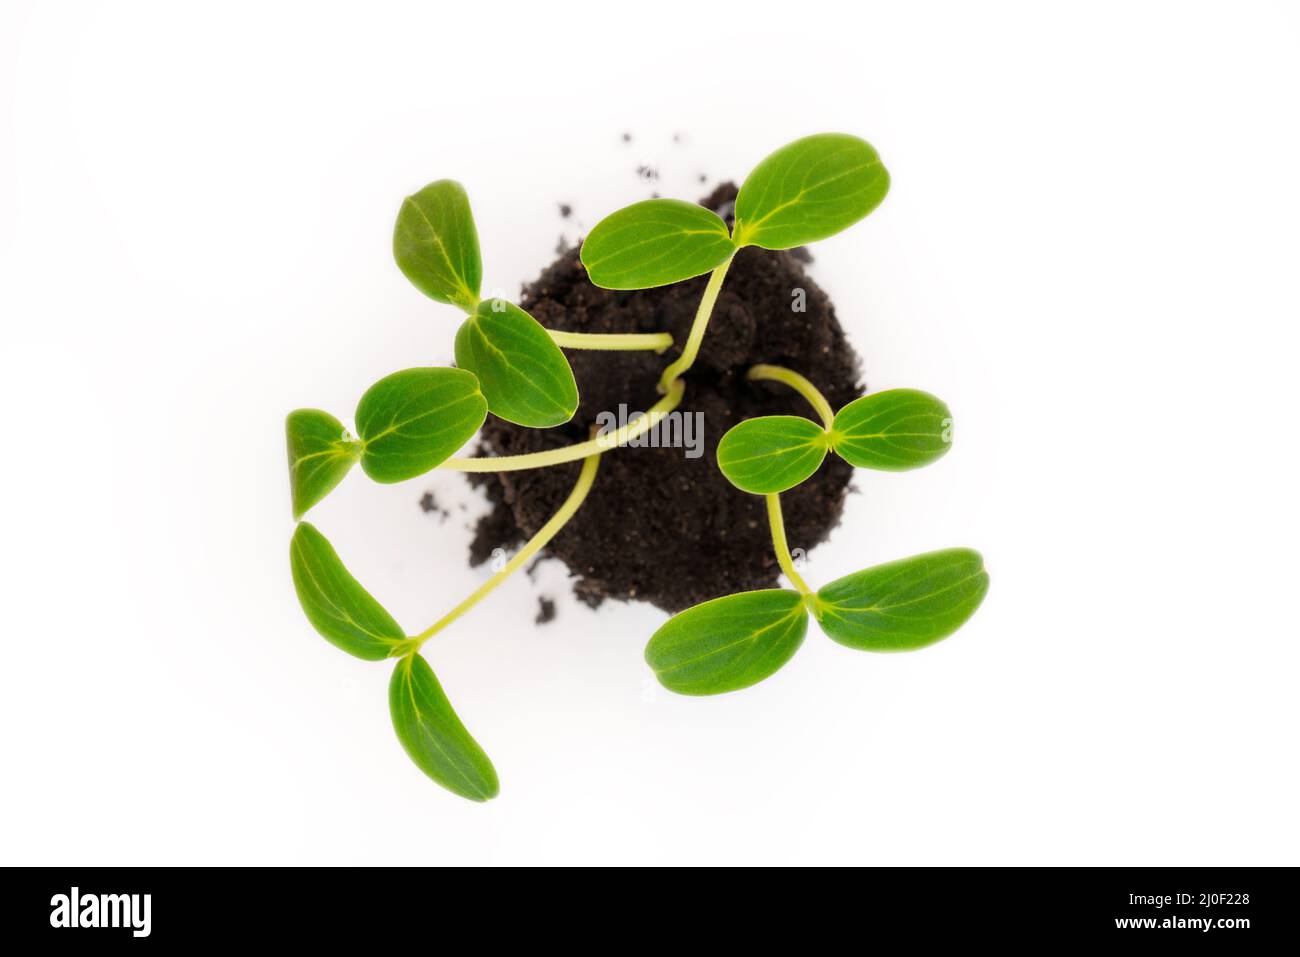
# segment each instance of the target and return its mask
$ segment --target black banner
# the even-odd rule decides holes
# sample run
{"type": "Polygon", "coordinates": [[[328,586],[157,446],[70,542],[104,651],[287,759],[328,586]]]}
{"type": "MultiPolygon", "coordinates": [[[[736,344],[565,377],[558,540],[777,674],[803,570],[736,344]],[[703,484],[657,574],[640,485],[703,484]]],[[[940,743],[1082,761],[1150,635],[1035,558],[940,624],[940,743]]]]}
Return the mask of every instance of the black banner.
{"type": "Polygon", "coordinates": [[[689,927],[692,939],[769,942],[773,925],[788,934],[811,928],[819,941],[832,931],[868,946],[889,940],[1072,943],[1117,942],[1240,949],[1288,942],[1295,937],[1291,869],[1016,869],[845,869],[820,875],[761,873],[746,875],[673,870],[624,881],[601,880],[592,888],[578,868],[565,879],[524,877],[500,894],[493,885],[514,883],[508,874],[468,875],[441,870],[176,868],[119,869],[9,869],[3,908],[6,929],[58,944],[60,938],[87,944],[147,947],[156,942],[234,943],[243,941],[309,943],[373,942],[427,928],[450,927],[464,933],[466,919],[482,927],[492,908],[500,909],[509,928],[531,927],[550,947],[613,921],[626,925],[640,943],[661,936],[678,941],[689,927]]]}

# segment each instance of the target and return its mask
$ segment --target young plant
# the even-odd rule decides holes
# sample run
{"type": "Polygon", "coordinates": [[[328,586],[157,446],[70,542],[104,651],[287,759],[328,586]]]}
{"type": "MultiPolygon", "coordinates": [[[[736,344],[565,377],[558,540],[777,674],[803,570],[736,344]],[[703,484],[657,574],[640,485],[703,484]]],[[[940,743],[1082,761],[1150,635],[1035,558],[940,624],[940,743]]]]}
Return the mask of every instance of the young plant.
{"type": "Polygon", "coordinates": [[[719,468],[736,487],[754,494],[779,493],[793,488],[812,476],[830,451],[857,467],[898,472],[920,467],[941,458],[951,447],[952,417],[946,405],[936,397],[918,390],[898,389],[863,396],[834,413],[822,395],[806,378],[790,370],[768,365],[752,367],[746,377],[752,381],[779,381],[791,386],[811,403],[822,421],[820,425],[805,417],[785,415],[765,416],[747,420],[730,429],[719,443],[717,457],[719,468]]]}
{"type": "Polygon", "coordinates": [[[339,484],[358,460],[369,477],[381,483],[395,483],[419,476],[442,463],[474,435],[486,419],[487,403],[473,374],[453,368],[417,368],[394,373],[377,382],[361,397],[355,416],[359,439],[353,439],[338,419],[319,409],[299,409],[287,416],[286,428],[294,519],[298,519],[339,484]]]}
{"type": "Polygon", "coordinates": [[[879,205],[889,189],[889,176],[873,146],[848,134],[831,133],[808,136],[781,148],[762,161],[743,182],[734,205],[734,226],[729,230],[724,220],[711,210],[675,199],[652,199],[634,204],[604,218],[591,232],[581,248],[581,259],[593,284],[606,288],[628,290],[661,286],[711,273],[682,354],[663,371],[659,385],[660,393],[694,364],[730,263],[739,249],[752,245],[776,251],[809,244],[829,237],[861,220],[879,205]]]}
{"type": "Polygon", "coordinates": [[[419,653],[425,642],[463,615],[549,542],[579,508],[591,488],[599,463],[599,453],[585,459],[578,479],[567,500],[547,524],[500,570],[466,599],[426,629],[410,636],[375,598],[351,575],[328,540],[311,523],[299,522],[291,542],[290,555],[294,585],[304,613],[318,632],[338,648],[363,660],[399,659],[390,681],[389,706],[396,735],[413,762],[433,780],[457,795],[482,802],[495,796],[500,786],[492,763],[458,718],[434,673],[419,653]]]}
{"type": "Polygon", "coordinates": [[[564,354],[535,319],[517,306],[501,299],[480,300],[482,268],[478,238],[465,189],[453,180],[438,180],[406,199],[400,210],[394,231],[393,250],[398,266],[414,286],[432,299],[458,307],[467,314],[455,337],[456,364],[477,376],[492,413],[522,426],[545,428],[567,423],[577,409],[578,397],[576,383],[564,354]]]}
{"type": "Polygon", "coordinates": [[[682,694],[706,695],[738,690],[761,681],[783,667],[803,642],[810,613],[829,637],[849,647],[869,651],[917,650],[950,635],[974,613],[987,591],[989,578],[977,551],[959,548],[937,551],[891,562],[842,577],[814,591],[794,567],[786,540],[779,495],[811,477],[831,449],[855,466],[894,471],[916,468],[936,460],[948,451],[952,433],[951,413],[938,398],[920,391],[901,389],[863,396],[834,414],[824,396],[805,377],[782,367],[762,365],[751,368],[747,379],[784,382],[806,398],[821,418],[821,424],[799,416],[767,416],[747,420],[729,430],[718,445],[719,469],[738,489],[766,496],[773,543],[779,564],[794,587],[736,594],[709,601],[678,614],[658,630],[647,645],[645,658],[664,687],[682,694]]]}
{"type": "MultiPolygon", "coordinates": [[[[710,211],[678,200],[651,200],[614,213],[596,226],[582,248],[581,258],[594,284],[613,289],[643,289],[711,273],[687,341],[659,379],[660,398],[642,418],[578,443],[537,453],[491,457],[453,457],[483,424],[488,412],[525,427],[549,428],[571,420],[579,402],[576,383],[561,349],[666,351],[674,345],[669,333],[593,335],[546,330],[518,306],[499,298],[481,300],[482,269],[477,232],[465,190],[450,179],[434,182],[404,201],[394,230],[393,253],[400,269],[424,295],[466,313],[454,340],[457,368],[408,369],[383,378],[364,394],[355,412],[356,438],[329,412],[302,408],[287,420],[291,496],[295,521],[337,486],[357,461],[376,482],[401,482],[434,469],[501,472],[583,462],[570,495],[540,531],[479,588],[424,630],[410,636],[346,568],[324,534],[300,521],[291,540],[291,571],[299,600],[309,621],[326,640],[362,660],[396,659],[388,699],[395,733],[414,763],[432,779],[458,795],[481,802],[496,795],[500,786],[491,761],[462,724],[421,652],[427,641],[466,613],[541,550],[573,516],[593,486],[601,455],[652,429],[681,402],[729,263],[745,245],[784,250],[829,237],[866,216],[884,198],[890,180],[873,147],[853,136],[826,133],[797,141],[768,156],[746,179],[736,200],[734,228],[710,211]]],[[[920,647],[948,635],[974,611],[988,585],[978,554],[963,549],[932,553],[852,574],[812,593],[792,565],[778,495],[809,477],[831,451],[862,468],[905,469],[928,463],[946,452],[950,436],[947,407],[927,394],[900,389],[859,399],[835,413],[808,380],[785,368],[759,364],[748,377],[789,384],[811,401],[823,424],[796,416],[768,416],[737,425],[719,444],[719,466],[737,487],[766,496],[778,561],[795,589],[773,589],[719,598],[676,615],[653,635],[646,656],[666,686],[686,694],[709,694],[745,687],[775,672],[802,643],[810,612],[831,637],[851,646],[884,651],[920,647]]]]}

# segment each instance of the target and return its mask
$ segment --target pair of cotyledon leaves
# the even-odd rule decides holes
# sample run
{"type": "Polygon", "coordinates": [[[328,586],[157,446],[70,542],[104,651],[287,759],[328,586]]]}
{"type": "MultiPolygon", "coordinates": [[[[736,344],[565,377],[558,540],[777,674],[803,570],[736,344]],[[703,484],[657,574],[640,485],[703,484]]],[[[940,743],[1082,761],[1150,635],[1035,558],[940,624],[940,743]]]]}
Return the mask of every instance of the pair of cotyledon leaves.
{"type": "Polygon", "coordinates": [[[856,467],[900,471],[921,467],[941,457],[950,449],[952,422],[948,408],[939,398],[920,390],[894,389],[862,397],[844,406],[836,415],[829,430],[807,418],[791,415],[764,416],[742,421],[727,432],[718,444],[717,457],[718,467],[736,487],[755,494],[780,493],[798,485],[815,473],[830,450],[856,467]]]}
{"type": "Polygon", "coordinates": [[[293,509],[295,520],[326,496],[346,475],[358,460],[369,477],[381,483],[394,483],[416,477],[439,465],[465,444],[482,425],[489,407],[475,375],[462,369],[436,367],[403,370],[379,380],[362,397],[354,414],[358,436],[353,440],[339,420],[327,412],[303,408],[289,414],[286,427],[293,509]]]}
{"type": "Polygon", "coordinates": [[[729,231],[723,219],[708,209],[680,200],[654,199],[633,204],[608,216],[595,227],[582,245],[581,258],[593,284],[614,289],[637,289],[670,284],[707,273],[728,261],[738,248],[750,245],[776,250],[800,246],[832,236],[862,219],[879,205],[889,189],[889,176],[873,146],[848,134],[828,133],[809,136],[789,144],[766,157],[743,182],[734,205],[734,229],[729,231]]]}
{"type": "Polygon", "coordinates": [[[545,329],[523,309],[500,298],[480,300],[482,265],[477,232],[466,192],[458,182],[440,179],[404,200],[394,228],[393,253],[399,268],[416,287],[432,299],[457,306],[468,314],[455,336],[456,365],[476,375],[491,412],[524,427],[543,428],[557,426],[572,418],[579,402],[576,383],[568,361],[545,329]]]}
{"type": "Polygon", "coordinates": [[[866,569],[833,581],[809,596],[789,589],[772,589],[736,594],[705,602],[673,617],[652,636],[644,656],[665,688],[686,695],[710,695],[743,689],[767,678],[789,661],[805,639],[810,612],[825,633],[839,643],[855,649],[881,652],[917,650],[950,635],[975,612],[987,592],[989,579],[979,552],[959,548],[932,552],[866,569]]]}
{"type": "Polygon", "coordinates": [[[489,758],[460,721],[431,668],[420,655],[410,650],[405,632],[392,616],[347,570],[329,541],[310,522],[299,523],[291,542],[291,566],[295,589],[306,616],[320,634],[342,650],[367,661],[400,656],[389,685],[390,714],[398,738],[414,763],[438,784],[463,797],[482,802],[497,795],[499,788],[497,774],[489,758]]]}

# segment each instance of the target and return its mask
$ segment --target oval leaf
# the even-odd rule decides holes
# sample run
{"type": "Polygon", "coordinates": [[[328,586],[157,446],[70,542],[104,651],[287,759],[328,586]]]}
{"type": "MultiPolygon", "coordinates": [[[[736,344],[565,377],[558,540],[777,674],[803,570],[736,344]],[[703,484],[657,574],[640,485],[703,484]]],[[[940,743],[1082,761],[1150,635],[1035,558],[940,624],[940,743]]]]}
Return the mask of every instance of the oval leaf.
{"type": "Polygon", "coordinates": [[[486,801],[499,793],[498,777],[490,760],[456,715],[430,666],[417,654],[404,658],[395,668],[390,682],[389,701],[392,720],[398,738],[412,761],[434,781],[454,793],[475,801],[486,801]]]}
{"type": "Polygon", "coordinates": [[[674,692],[690,695],[707,695],[737,690],[753,685],[774,673],[792,657],[807,633],[807,613],[802,595],[790,590],[776,589],[742,593],[711,600],[679,613],[658,629],[647,645],[645,657],[661,684],[674,692]]]}
{"type": "Polygon", "coordinates": [[[919,390],[896,389],[865,396],[848,404],[835,416],[831,437],[832,448],[842,457],[855,466],[890,471],[902,471],[924,466],[942,457],[951,448],[952,420],[948,407],[937,397],[919,390]]]}
{"type": "Polygon", "coordinates": [[[563,353],[543,327],[523,309],[500,298],[481,302],[476,312],[461,325],[455,340],[456,364],[476,375],[491,412],[506,420],[526,427],[541,428],[559,425],[570,420],[577,409],[578,393],[573,373],[563,353]]]}
{"type": "Polygon", "coordinates": [[[869,568],[831,582],[817,592],[820,627],[833,639],[852,648],[874,651],[903,651],[924,647],[950,635],[975,612],[988,590],[989,578],[979,553],[970,549],[958,548],[928,553],[869,568]]]}
{"type": "Polygon", "coordinates": [[[300,603],[308,619],[321,635],[344,651],[366,660],[378,660],[388,657],[396,645],[405,639],[404,632],[392,617],[347,571],[329,541],[311,524],[303,522],[297,528],[291,542],[291,565],[294,583],[300,603]]]}
{"type": "Polygon", "coordinates": [[[592,282],[598,286],[611,289],[640,289],[670,284],[710,272],[728,259],[736,249],[724,221],[710,210],[692,203],[670,199],[653,199],[634,204],[609,215],[595,226],[581,247],[581,259],[592,282]]]}
{"type": "Polygon", "coordinates": [[[777,415],[747,419],[728,431],[718,445],[717,460],[720,470],[737,488],[756,494],[778,493],[793,488],[815,473],[826,455],[829,437],[821,425],[801,416],[777,415]]]}
{"type": "Polygon", "coordinates": [[[478,236],[465,190],[458,182],[440,179],[405,199],[399,212],[394,230],[393,251],[398,267],[418,289],[434,300],[459,306],[467,312],[472,312],[479,299],[482,271],[478,236]]]}
{"type": "Polygon", "coordinates": [[[357,407],[356,422],[362,443],[361,460],[363,468],[372,479],[384,483],[398,482],[423,474],[443,462],[466,443],[484,422],[487,410],[487,403],[473,374],[462,369],[442,368],[418,368],[400,371],[378,381],[364,394],[357,407]]]}
{"type": "Polygon", "coordinates": [[[829,133],[806,137],[781,148],[763,160],[744,181],[735,202],[735,233],[737,246],[754,245],[770,249],[787,249],[830,237],[862,219],[879,205],[889,189],[889,176],[873,147],[859,138],[847,134],[829,133]]]}
{"type": "Polygon", "coordinates": [[[341,422],[327,412],[313,409],[299,409],[289,414],[286,421],[286,430],[293,514],[296,521],[340,483],[357,460],[359,444],[350,438],[341,422]]]}

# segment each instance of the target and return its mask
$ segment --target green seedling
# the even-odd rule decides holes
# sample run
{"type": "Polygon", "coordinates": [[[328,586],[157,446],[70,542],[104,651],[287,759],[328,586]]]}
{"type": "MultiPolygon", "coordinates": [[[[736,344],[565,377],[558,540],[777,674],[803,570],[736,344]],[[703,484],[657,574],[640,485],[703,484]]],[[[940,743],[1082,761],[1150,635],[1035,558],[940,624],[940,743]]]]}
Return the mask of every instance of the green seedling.
{"type": "Polygon", "coordinates": [[[389,704],[394,729],[401,744],[416,765],[438,784],[459,795],[479,802],[495,796],[498,790],[497,775],[488,757],[459,720],[434,673],[419,653],[425,642],[465,614],[546,545],[578,509],[591,488],[599,463],[599,453],[587,456],[570,496],[548,523],[500,570],[466,599],[423,631],[409,636],[390,613],[351,575],[328,540],[311,523],[299,522],[291,542],[290,561],[295,588],[304,613],[320,635],[343,651],[368,661],[398,658],[390,683],[389,704]]]}
{"type": "Polygon", "coordinates": [[[956,548],[919,555],[872,567],[833,581],[816,591],[775,589],[729,595],[693,607],[673,617],[652,636],[645,650],[645,658],[663,687],[684,695],[711,695],[743,689],[771,676],[791,659],[804,640],[810,613],[829,637],[850,648],[876,652],[918,650],[952,634],[975,612],[987,591],[989,580],[979,553],[969,549],[956,548]]]}
{"type": "MultiPolygon", "coordinates": [[[[687,341],[659,378],[660,398],[644,416],[604,435],[538,453],[490,457],[454,457],[491,413],[526,427],[549,428],[571,420],[578,405],[578,392],[563,349],[668,351],[674,344],[669,333],[584,334],[545,329],[522,308],[499,298],[481,299],[482,269],[477,231],[464,188],[449,179],[434,182],[404,201],[394,230],[393,253],[400,269],[423,294],[466,314],[455,337],[456,369],[409,369],[381,379],[364,394],[355,412],[356,438],[328,412],[306,408],[290,414],[287,423],[292,507],[295,520],[337,487],[356,462],[376,482],[401,482],[436,468],[469,472],[501,472],[582,462],[572,493],[545,525],[497,572],[428,628],[410,635],[349,572],[330,543],[313,525],[300,521],[291,541],[291,570],[298,599],[311,625],[332,644],[366,661],[395,659],[388,702],[396,736],[418,769],[455,794],[480,802],[500,790],[494,765],[458,718],[422,650],[427,641],[459,619],[544,548],[581,507],[597,475],[601,455],[644,434],[680,404],[729,264],[744,246],[785,249],[828,238],[867,216],[885,197],[890,179],[873,147],[854,136],[825,133],[796,141],[765,158],[744,181],[736,201],[734,227],[696,205],[668,199],[637,203],[600,221],[580,253],[593,284],[616,289],[641,289],[710,274],[687,341]]],[[[674,616],[651,637],[645,656],[665,688],[693,696],[747,688],[771,675],[790,659],[805,638],[810,615],[832,639],[853,648],[880,651],[919,649],[953,633],[979,606],[989,582],[979,555],[965,548],[935,552],[859,571],[812,591],[793,564],[786,540],[779,495],[809,478],[831,452],[864,469],[903,470],[930,463],[947,452],[952,434],[947,406],[927,393],[898,389],[857,399],[835,413],[815,386],[794,370],[762,364],[750,370],[750,380],[784,382],[809,400],[821,421],[790,415],[760,417],[735,426],[719,444],[718,463],[729,481],[766,499],[777,562],[793,586],[720,597],[674,616]]]]}
{"type": "Polygon", "coordinates": [[[889,189],[889,176],[873,147],[855,136],[835,133],[809,136],[789,144],[764,159],[743,182],[736,199],[733,228],[713,212],[676,199],[651,199],[615,212],[597,224],[582,246],[581,258],[594,285],[624,291],[665,285],[711,273],[683,354],[665,369],[659,382],[661,392],[694,364],[730,262],[738,250],[749,245],[776,250],[792,248],[828,238],[861,220],[879,205],[889,189]]]}
{"type": "Polygon", "coordinates": [[[300,517],[338,485],[358,460],[369,477],[380,483],[395,483],[419,476],[441,464],[471,438],[486,420],[487,404],[473,375],[458,368],[425,368],[400,371],[376,382],[360,399],[355,415],[359,439],[353,439],[337,419],[322,410],[302,409],[289,414],[286,425],[294,519],[300,517]]]}
{"type": "Polygon", "coordinates": [[[833,415],[823,396],[803,376],[775,366],[754,366],[747,375],[751,381],[769,380],[786,382],[806,397],[822,418],[821,426],[805,417],[784,415],[758,417],[741,422],[726,433],[718,445],[717,459],[720,470],[738,489],[759,495],[787,491],[811,477],[830,451],[857,467],[901,472],[935,462],[950,449],[953,422],[947,406],[937,397],[917,390],[897,389],[860,397],[833,415]]]}
{"type": "Polygon", "coordinates": [[[467,314],[454,340],[457,365],[477,375],[491,412],[519,425],[540,428],[557,426],[571,419],[579,403],[576,382],[561,349],[530,314],[501,299],[480,300],[482,268],[477,231],[464,188],[454,181],[440,179],[406,199],[398,215],[393,238],[394,255],[400,269],[417,289],[436,301],[456,306],[467,314]]]}

